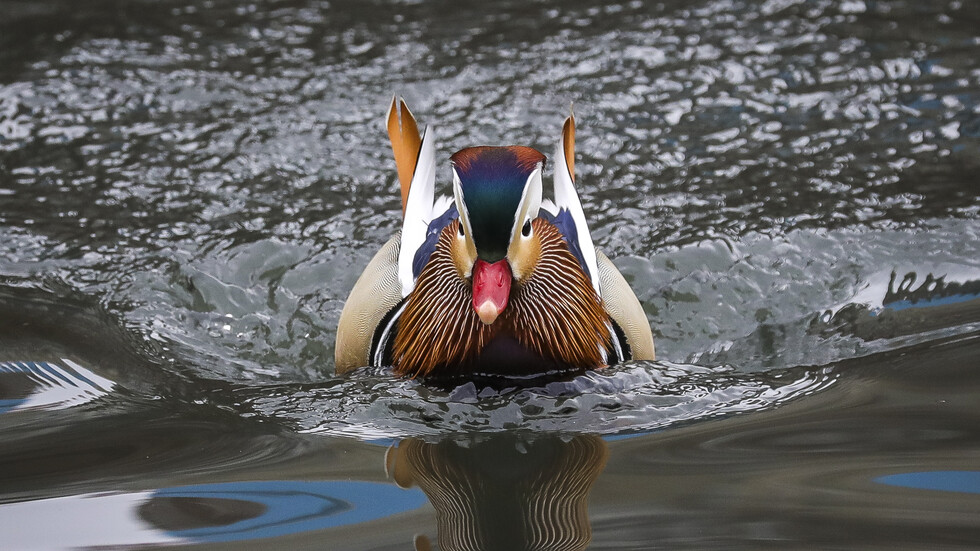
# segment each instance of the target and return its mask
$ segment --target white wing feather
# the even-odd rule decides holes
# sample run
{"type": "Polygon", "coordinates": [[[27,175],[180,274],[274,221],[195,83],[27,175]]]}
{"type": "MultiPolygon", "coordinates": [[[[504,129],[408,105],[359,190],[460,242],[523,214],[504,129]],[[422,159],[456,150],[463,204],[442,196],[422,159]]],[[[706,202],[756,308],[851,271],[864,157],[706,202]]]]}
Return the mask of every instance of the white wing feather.
{"type": "Polygon", "coordinates": [[[418,160],[407,198],[401,235],[401,242],[398,259],[398,277],[402,287],[402,296],[405,297],[414,289],[415,281],[413,270],[413,263],[416,252],[425,241],[428,225],[433,218],[435,175],[435,137],[431,125],[423,132],[418,160]]]}
{"type": "Polygon", "coordinates": [[[552,199],[548,198],[544,198],[541,203],[540,210],[545,211],[549,213],[554,216],[558,214],[558,208],[552,199]]]}
{"type": "Polygon", "coordinates": [[[567,209],[570,213],[575,224],[578,243],[587,267],[588,274],[597,293],[601,296],[595,249],[582,206],[569,170],[565,155],[564,135],[562,136],[557,146],[555,156],[556,164],[554,176],[555,206],[559,209],[567,209]]]}

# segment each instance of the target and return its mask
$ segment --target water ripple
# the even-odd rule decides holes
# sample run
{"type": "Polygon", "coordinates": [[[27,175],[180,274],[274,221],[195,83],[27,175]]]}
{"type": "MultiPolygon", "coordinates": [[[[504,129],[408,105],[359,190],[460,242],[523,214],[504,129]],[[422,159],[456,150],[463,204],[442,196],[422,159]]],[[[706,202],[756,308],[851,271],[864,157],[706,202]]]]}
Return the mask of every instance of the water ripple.
{"type": "MultiPolygon", "coordinates": [[[[736,0],[595,3],[464,5],[448,2],[212,2],[205,16],[193,2],[128,5],[96,0],[59,17],[59,3],[12,3],[0,31],[0,256],[0,277],[49,279],[95,299],[169,357],[162,363],[187,365],[197,377],[234,383],[352,385],[332,378],[332,342],[342,302],[369,257],[396,229],[400,212],[395,176],[381,119],[392,92],[406,96],[423,123],[438,125],[440,156],[476,143],[525,143],[549,152],[571,103],[578,117],[578,183],[596,242],[631,280],[654,328],[661,357],[698,365],[731,365],[740,374],[827,363],[896,347],[902,343],[856,327],[847,312],[873,312],[883,273],[942,274],[950,265],[967,279],[976,278],[977,156],[980,127],[976,2],[736,0]]],[[[903,321],[907,338],[936,338],[903,321]]]]}
{"type": "Polygon", "coordinates": [[[59,362],[9,361],[0,361],[0,381],[5,391],[0,397],[0,414],[15,410],[44,409],[62,409],[85,403],[106,395],[113,389],[115,383],[96,374],[69,359],[65,358],[59,362]]]}
{"type": "Polygon", "coordinates": [[[352,436],[370,440],[467,432],[534,431],[581,432],[609,435],[654,431],[683,422],[770,408],[794,398],[816,392],[834,383],[834,373],[823,369],[797,369],[747,376],[727,367],[712,368],[693,365],[655,362],[631,364],[578,376],[570,380],[527,389],[494,389],[467,383],[450,390],[436,389],[413,380],[392,381],[387,373],[363,373],[352,379],[325,386],[297,388],[293,386],[266,388],[259,392],[242,391],[247,397],[243,403],[260,414],[291,425],[303,432],[352,436]]]}

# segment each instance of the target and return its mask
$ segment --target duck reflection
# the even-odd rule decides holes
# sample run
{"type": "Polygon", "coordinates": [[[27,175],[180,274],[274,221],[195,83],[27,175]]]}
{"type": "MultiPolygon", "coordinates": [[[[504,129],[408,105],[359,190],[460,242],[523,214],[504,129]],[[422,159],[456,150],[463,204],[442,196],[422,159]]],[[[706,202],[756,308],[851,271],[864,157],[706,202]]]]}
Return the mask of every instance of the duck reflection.
{"type": "MultiPolygon", "coordinates": [[[[594,435],[525,435],[503,434],[497,435],[444,440],[434,443],[413,439],[402,440],[386,454],[387,473],[400,487],[407,488],[416,485],[424,492],[436,510],[439,547],[443,550],[527,549],[572,550],[584,549],[592,539],[587,507],[588,496],[594,482],[605,466],[608,455],[606,443],[594,435]]],[[[415,541],[417,550],[430,549],[429,542],[422,536],[415,541]]]]}

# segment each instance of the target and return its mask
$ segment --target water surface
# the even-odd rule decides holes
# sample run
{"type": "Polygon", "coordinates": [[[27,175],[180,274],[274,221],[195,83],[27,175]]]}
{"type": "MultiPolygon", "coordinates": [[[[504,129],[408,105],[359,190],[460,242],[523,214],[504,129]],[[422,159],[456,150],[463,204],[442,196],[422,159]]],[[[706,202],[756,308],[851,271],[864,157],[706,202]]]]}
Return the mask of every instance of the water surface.
{"type": "Polygon", "coordinates": [[[980,11],[974,2],[881,0],[664,1],[593,4],[304,1],[31,2],[0,2],[0,449],[0,541],[16,549],[123,548],[168,544],[212,548],[488,549],[785,548],[974,548],[980,544],[980,375],[980,186],[980,11]],[[434,388],[371,368],[341,379],[332,372],[334,330],[344,299],[370,256],[399,227],[400,203],[382,118],[392,94],[404,95],[421,123],[434,125],[442,159],[465,145],[519,143],[550,153],[571,106],[578,120],[578,182],[595,241],[631,281],[654,329],[660,359],[525,388],[434,388]]]}

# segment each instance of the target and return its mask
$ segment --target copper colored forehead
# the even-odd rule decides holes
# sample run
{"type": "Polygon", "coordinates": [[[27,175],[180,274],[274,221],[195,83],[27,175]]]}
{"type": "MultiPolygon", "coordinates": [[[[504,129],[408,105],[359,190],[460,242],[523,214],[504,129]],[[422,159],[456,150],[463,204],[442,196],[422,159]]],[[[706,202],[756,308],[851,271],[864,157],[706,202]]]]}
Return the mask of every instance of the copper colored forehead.
{"type": "Polygon", "coordinates": [[[462,179],[464,173],[469,173],[488,167],[511,167],[526,177],[536,168],[539,163],[544,164],[546,160],[545,156],[534,148],[523,146],[478,146],[463,149],[452,155],[450,159],[462,179]]]}

